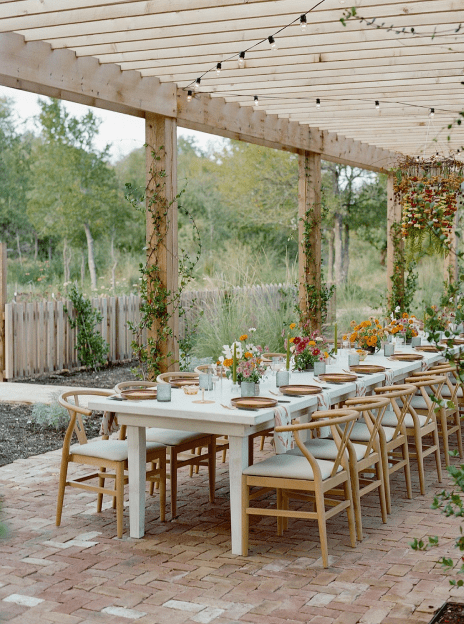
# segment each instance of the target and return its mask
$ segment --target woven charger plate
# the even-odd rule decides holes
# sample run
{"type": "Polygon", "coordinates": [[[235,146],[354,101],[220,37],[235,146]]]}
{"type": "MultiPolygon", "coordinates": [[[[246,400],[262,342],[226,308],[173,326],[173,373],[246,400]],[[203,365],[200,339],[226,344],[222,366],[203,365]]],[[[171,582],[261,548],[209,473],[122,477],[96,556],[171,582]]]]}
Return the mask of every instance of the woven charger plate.
{"type": "Polygon", "coordinates": [[[273,407],[277,405],[277,400],[275,399],[264,397],[239,397],[231,399],[231,404],[237,407],[246,409],[248,408],[252,409],[267,408],[273,407]]]}
{"type": "Polygon", "coordinates": [[[431,345],[427,345],[423,346],[415,347],[416,351],[419,351],[431,353],[439,353],[440,351],[441,350],[436,347],[431,345]]]}
{"type": "Polygon", "coordinates": [[[178,388],[189,385],[199,385],[199,379],[198,377],[196,378],[174,378],[169,380],[169,383],[174,387],[178,387],[178,388]]]}
{"type": "Polygon", "coordinates": [[[357,374],[341,373],[327,373],[319,375],[319,379],[329,382],[338,383],[343,383],[355,381],[357,378],[357,374]]]}
{"type": "Polygon", "coordinates": [[[308,395],[319,394],[321,391],[321,387],[308,385],[298,384],[288,385],[280,386],[280,390],[284,395],[295,396],[308,395]]]}
{"type": "Polygon", "coordinates": [[[369,365],[365,364],[367,365],[354,365],[350,366],[350,370],[357,373],[361,373],[370,374],[374,373],[383,372],[386,370],[385,367],[378,365],[369,365]]]}
{"type": "Polygon", "coordinates": [[[137,389],[124,390],[120,393],[123,398],[130,400],[136,400],[134,401],[156,399],[157,395],[157,388],[141,388],[137,389]]]}
{"type": "Polygon", "coordinates": [[[414,361],[421,360],[425,357],[424,356],[419,354],[410,354],[405,353],[401,354],[396,354],[390,357],[391,360],[406,361],[414,361]]]}

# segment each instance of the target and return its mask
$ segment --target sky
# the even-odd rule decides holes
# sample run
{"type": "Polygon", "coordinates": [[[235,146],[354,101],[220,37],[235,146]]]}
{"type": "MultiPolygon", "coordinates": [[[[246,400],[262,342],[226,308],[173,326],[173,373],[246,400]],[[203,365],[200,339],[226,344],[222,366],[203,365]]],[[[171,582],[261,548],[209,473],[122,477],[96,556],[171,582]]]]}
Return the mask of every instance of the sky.
{"type": "MultiPolygon", "coordinates": [[[[144,134],[144,119],[101,109],[90,108],[102,121],[96,143],[98,149],[103,149],[107,144],[111,144],[111,161],[115,162],[135,149],[143,146],[145,141],[144,134]]],[[[38,103],[40,96],[24,91],[0,86],[0,97],[7,97],[14,101],[14,108],[17,116],[23,125],[22,128],[37,132],[37,128],[34,124],[33,119],[40,111],[38,103]]],[[[223,139],[204,133],[178,128],[178,136],[195,137],[200,147],[205,148],[211,144],[215,145],[222,144],[223,139]]],[[[68,101],[64,102],[65,107],[70,114],[77,117],[81,117],[88,111],[89,107],[68,101]]]]}

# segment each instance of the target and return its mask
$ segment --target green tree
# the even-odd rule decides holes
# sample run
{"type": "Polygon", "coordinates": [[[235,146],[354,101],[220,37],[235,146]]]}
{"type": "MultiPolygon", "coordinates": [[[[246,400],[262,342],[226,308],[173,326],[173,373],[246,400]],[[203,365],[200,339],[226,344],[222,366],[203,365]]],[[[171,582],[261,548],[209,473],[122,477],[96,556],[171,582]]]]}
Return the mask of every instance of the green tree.
{"type": "Polygon", "coordinates": [[[87,247],[88,266],[93,290],[97,287],[94,244],[95,238],[111,232],[111,224],[116,222],[114,211],[120,200],[115,172],[108,164],[108,147],[101,151],[96,150],[94,141],[98,131],[99,121],[91,111],[80,119],[69,115],[63,105],[58,100],[40,101],[41,111],[38,119],[41,131],[41,140],[33,150],[32,185],[28,195],[28,214],[36,229],[43,235],[58,233],[62,239],[65,281],[69,281],[70,246],[81,247],[85,243],[87,247]]]}

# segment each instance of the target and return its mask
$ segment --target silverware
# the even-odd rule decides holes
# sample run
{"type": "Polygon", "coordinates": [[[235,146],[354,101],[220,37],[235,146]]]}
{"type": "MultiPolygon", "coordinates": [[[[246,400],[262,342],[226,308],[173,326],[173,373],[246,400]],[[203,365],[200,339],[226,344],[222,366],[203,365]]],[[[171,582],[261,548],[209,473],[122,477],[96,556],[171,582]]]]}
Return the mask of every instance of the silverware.
{"type": "MultiPolygon", "coordinates": [[[[279,400],[276,402],[281,403],[291,403],[291,401],[287,400],[279,400]]],[[[295,395],[298,396],[304,396],[302,395],[295,395]]]]}
{"type": "Polygon", "coordinates": [[[274,393],[276,392],[269,391],[270,393],[271,394],[275,396],[282,396],[282,393],[278,392],[280,393],[274,393]]]}
{"type": "Polygon", "coordinates": [[[224,405],[225,404],[222,404],[220,405],[226,409],[233,410],[237,409],[236,407],[224,405]]]}
{"type": "Polygon", "coordinates": [[[118,396],[111,396],[107,399],[118,401],[124,401],[129,400],[124,397],[118,396]]]}

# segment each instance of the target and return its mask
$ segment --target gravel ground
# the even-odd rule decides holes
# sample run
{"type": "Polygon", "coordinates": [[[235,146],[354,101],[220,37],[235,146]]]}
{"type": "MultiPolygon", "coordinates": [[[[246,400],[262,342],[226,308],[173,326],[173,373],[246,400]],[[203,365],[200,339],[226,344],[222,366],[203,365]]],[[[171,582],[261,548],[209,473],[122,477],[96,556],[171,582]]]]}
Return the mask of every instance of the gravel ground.
{"type": "MultiPolygon", "coordinates": [[[[51,450],[61,448],[64,435],[64,431],[58,431],[36,426],[31,423],[32,405],[0,403],[0,466],[10,463],[17,459],[44,453],[51,450]]],[[[60,386],[78,386],[102,388],[112,388],[121,381],[136,379],[135,375],[131,372],[131,364],[109,367],[97,373],[85,370],[71,373],[56,374],[28,379],[22,379],[14,380],[22,383],[41,384],[50,384],[60,386]]],[[[92,437],[98,436],[101,416],[96,414],[94,419],[88,419],[87,436],[92,437]]]]}

